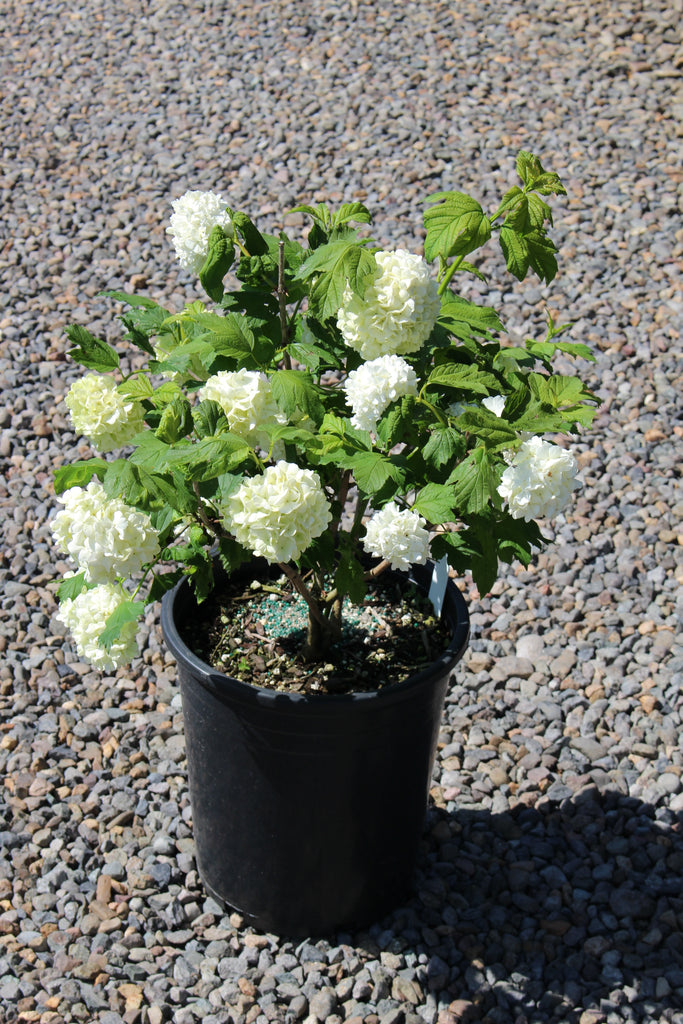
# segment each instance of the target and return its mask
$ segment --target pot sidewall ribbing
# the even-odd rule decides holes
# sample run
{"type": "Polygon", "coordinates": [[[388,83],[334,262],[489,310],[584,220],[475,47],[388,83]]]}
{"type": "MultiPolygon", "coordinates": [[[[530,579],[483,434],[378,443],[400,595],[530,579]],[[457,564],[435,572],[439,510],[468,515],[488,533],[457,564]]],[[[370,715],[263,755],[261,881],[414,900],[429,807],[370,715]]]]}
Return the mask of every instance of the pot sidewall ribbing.
{"type": "MultiPolygon", "coordinates": [[[[208,892],[242,913],[248,922],[267,931],[294,936],[326,933],[368,924],[384,915],[408,895],[423,826],[443,704],[451,672],[465,650],[468,633],[467,609],[461,593],[450,583],[443,612],[454,634],[448,650],[427,670],[385,691],[337,696],[288,694],[254,687],[217,672],[194,655],[179,636],[176,623],[186,621],[196,604],[185,579],[163,598],[162,626],[167,644],[177,660],[183,708],[191,805],[199,871],[208,892]]],[[[412,578],[426,590],[431,573],[427,567],[418,567],[412,578]]]]}

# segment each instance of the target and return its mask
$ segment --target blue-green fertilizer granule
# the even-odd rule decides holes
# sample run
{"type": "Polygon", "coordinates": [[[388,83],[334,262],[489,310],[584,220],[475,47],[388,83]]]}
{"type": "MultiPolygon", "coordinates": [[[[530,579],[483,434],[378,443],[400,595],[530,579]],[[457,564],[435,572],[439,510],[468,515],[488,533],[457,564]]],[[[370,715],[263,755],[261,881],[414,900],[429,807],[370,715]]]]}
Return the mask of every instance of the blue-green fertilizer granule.
{"type": "Polygon", "coordinates": [[[252,685],[283,691],[315,694],[364,692],[380,689],[402,680],[426,667],[445,649],[451,637],[447,627],[436,616],[426,594],[398,577],[387,574],[371,584],[365,603],[357,606],[346,600],[343,607],[341,639],[326,652],[322,662],[305,661],[300,654],[307,638],[308,608],[303,598],[293,591],[287,579],[223,581],[196,610],[196,614],[181,631],[188,646],[212,667],[252,685]]]}

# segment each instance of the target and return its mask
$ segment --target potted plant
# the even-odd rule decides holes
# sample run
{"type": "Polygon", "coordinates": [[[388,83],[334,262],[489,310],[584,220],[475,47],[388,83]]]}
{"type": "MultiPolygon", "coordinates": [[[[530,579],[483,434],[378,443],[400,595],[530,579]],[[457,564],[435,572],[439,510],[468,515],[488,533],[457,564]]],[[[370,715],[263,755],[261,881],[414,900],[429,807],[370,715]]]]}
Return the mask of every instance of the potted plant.
{"type": "Polygon", "coordinates": [[[509,272],[520,281],[531,271],[548,283],[557,271],[548,196],[566,193],[559,179],[528,152],[516,159],[520,183],[508,189],[492,216],[463,192],[442,192],[426,200],[424,255],[380,250],[368,235],[371,213],[360,203],[296,207],[312,223],[305,243],[264,233],[215,193],[191,191],[175,202],[169,228],[181,266],[197,275],[213,306],[194,300],[175,313],[142,296],[106,292],[127,307],[120,317],[134,354],[123,364],[116,349],[78,325],[67,328],[73,358],[88,370],[65,397],[75,426],[100,454],[56,470],[55,489],[63,506],[53,521],[54,540],[77,564],[59,588],[60,618],[73,634],[79,653],[106,672],[136,656],[135,623],[147,604],[163,597],[162,628],[179,667],[199,870],[208,889],[261,926],[290,933],[319,932],[365,922],[390,908],[407,890],[418,846],[446,685],[468,639],[467,605],[451,577],[469,570],[481,594],[492,588],[500,562],[528,561],[543,539],[537,520],[563,509],[575,484],[576,459],[556,438],[590,424],[596,400],[578,377],[553,372],[554,353],[591,359],[591,352],[548,318],[545,337],[510,348],[496,310],[462,298],[453,286],[457,275],[485,276],[470,260],[496,230],[509,272]]]}

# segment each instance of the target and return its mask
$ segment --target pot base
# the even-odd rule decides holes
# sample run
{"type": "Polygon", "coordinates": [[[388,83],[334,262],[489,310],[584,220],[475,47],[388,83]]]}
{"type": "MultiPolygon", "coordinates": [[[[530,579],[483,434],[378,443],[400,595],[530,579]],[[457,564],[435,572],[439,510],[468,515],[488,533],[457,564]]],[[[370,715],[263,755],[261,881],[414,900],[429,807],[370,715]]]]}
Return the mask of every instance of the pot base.
{"type": "MultiPolygon", "coordinates": [[[[162,624],[170,649],[177,658],[185,724],[190,792],[199,874],[211,895],[244,915],[249,924],[285,936],[324,935],[365,925],[382,917],[408,896],[422,831],[443,703],[451,672],[465,650],[468,631],[467,609],[461,594],[451,583],[448,589],[444,613],[454,636],[450,646],[427,670],[384,690],[367,693],[309,696],[256,688],[216,672],[192,654],[180,638],[175,622],[186,620],[194,600],[186,581],[163,598],[162,624]]],[[[430,568],[415,576],[420,586],[428,586],[430,568]]]]}

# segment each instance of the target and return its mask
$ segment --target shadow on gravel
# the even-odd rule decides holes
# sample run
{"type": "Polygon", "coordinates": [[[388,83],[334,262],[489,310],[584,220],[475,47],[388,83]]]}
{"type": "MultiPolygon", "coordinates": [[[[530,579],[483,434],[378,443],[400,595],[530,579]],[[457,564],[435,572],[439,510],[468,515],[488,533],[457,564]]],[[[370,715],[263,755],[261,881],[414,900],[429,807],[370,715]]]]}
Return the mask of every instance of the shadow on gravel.
{"type": "Polygon", "coordinates": [[[572,1024],[590,1007],[608,1014],[630,1005],[627,1020],[674,1020],[674,1011],[683,1009],[683,817],[648,805],[619,793],[592,788],[558,804],[542,799],[532,808],[518,806],[506,815],[468,808],[450,815],[435,808],[419,867],[418,888],[422,928],[437,928],[430,942],[416,944],[416,952],[428,954],[429,987],[437,996],[444,988],[458,1004],[453,1020],[483,1020],[510,1024],[553,1019],[572,1024]]]}

